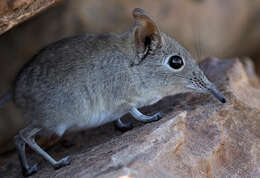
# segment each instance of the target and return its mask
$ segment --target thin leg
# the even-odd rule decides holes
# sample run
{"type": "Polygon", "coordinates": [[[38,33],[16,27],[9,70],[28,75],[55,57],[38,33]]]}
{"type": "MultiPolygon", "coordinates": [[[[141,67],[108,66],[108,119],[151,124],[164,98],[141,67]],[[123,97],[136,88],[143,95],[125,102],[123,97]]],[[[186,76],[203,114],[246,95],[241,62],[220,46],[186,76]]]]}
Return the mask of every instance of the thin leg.
{"type": "Polygon", "coordinates": [[[114,124],[116,128],[117,129],[121,131],[122,132],[124,132],[132,129],[133,128],[133,124],[131,122],[125,123],[122,122],[121,119],[119,119],[115,121],[114,124]]]}
{"type": "Polygon", "coordinates": [[[162,116],[162,114],[160,112],[155,114],[151,116],[149,116],[143,115],[140,111],[139,112],[137,108],[134,107],[129,111],[130,113],[136,120],[147,123],[149,122],[158,121],[162,116]]]}
{"type": "Polygon", "coordinates": [[[34,136],[34,134],[31,134],[25,137],[22,134],[21,137],[33,150],[39,154],[50,163],[53,167],[57,169],[59,168],[67,165],[70,164],[70,158],[69,156],[65,157],[58,161],[54,160],[50,155],[41,148],[39,147],[35,141],[34,136]]]}
{"type": "Polygon", "coordinates": [[[25,143],[21,138],[19,134],[18,135],[14,137],[14,141],[16,148],[17,149],[20,162],[21,166],[22,166],[23,174],[24,176],[28,176],[33,174],[33,173],[37,172],[37,164],[35,164],[31,167],[29,167],[26,157],[25,148],[25,143]]]}

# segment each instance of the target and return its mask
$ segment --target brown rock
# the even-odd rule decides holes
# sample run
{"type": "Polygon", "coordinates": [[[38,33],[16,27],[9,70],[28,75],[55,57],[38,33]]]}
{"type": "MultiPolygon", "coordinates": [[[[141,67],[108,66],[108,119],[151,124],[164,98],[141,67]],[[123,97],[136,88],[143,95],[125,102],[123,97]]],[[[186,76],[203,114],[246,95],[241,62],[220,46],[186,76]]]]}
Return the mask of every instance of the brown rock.
{"type": "MultiPolygon", "coordinates": [[[[164,112],[164,118],[157,122],[146,124],[135,123],[136,127],[134,129],[123,134],[115,132],[111,124],[109,124],[100,128],[78,134],[73,134],[67,135],[63,141],[49,150],[51,154],[58,158],[70,154],[72,155],[72,164],[64,168],[58,170],[54,170],[41,158],[35,156],[35,154],[30,154],[31,162],[40,162],[38,173],[32,177],[111,177],[175,177],[259,177],[260,171],[260,91],[251,85],[247,70],[242,63],[237,59],[225,60],[224,61],[213,58],[209,58],[201,63],[201,67],[209,78],[213,81],[224,94],[229,102],[222,104],[212,97],[206,94],[194,94],[190,93],[167,97],[153,106],[143,108],[144,112],[150,114],[159,111],[164,112]]],[[[20,166],[16,155],[12,154],[4,161],[3,165],[0,169],[0,177],[19,177],[20,173],[20,166]]]]}
{"type": "Polygon", "coordinates": [[[1,0],[0,3],[0,35],[7,31],[16,25],[20,23],[37,14],[48,7],[58,2],[60,0],[39,0],[35,1],[31,0],[1,0]]]}
{"type": "Polygon", "coordinates": [[[1,15],[7,12],[8,10],[8,6],[7,1],[2,0],[1,2],[0,0],[0,15],[1,15]]]}

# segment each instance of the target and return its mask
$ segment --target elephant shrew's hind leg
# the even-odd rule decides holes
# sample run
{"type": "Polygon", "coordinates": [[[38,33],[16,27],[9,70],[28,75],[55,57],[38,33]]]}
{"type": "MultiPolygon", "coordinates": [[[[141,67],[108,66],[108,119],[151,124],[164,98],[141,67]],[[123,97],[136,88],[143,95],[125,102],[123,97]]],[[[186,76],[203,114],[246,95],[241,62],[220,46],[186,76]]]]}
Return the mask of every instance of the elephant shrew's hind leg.
{"type": "Polygon", "coordinates": [[[65,157],[58,161],[54,160],[51,156],[40,147],[38,145],[35,141],[35,135],[42,129],[36,128],[28,127],[22,130],[21,130],[17,136],[15,136],[15,143],[19,156],[20,161],[22,166],[24,175],[28,176],[36,172],[37,172],[37,165],[35,164],[34,166],[30,167],[29,166],[26,158],[25,147],[25,143],[32,149],[37,153],[39,154],[46,160],[56,169],[57,169],[66,165],[70,164],[70,158],[69,156],[65,157]]]}

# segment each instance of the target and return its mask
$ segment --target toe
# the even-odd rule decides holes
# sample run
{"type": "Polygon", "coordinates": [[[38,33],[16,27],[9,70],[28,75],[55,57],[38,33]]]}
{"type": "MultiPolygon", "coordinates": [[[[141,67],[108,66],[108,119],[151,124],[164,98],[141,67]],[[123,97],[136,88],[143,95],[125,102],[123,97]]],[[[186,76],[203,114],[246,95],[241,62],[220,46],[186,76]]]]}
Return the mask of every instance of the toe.
{"type": "Polygon", "coordinates": [[[158,112],[157,115],[159,118],[159,119],[162,118],[162,113],[160,112],[158,112]]]}
{"type": "Polygon", "coordinates": [[[31,168],[30,170],[33,172],[37,172],[38,168],[38,165],[36,164],[34,164],[31,168]]]}
{"type": "Polygon", "coordinates": [[[66,156],[66,157],[62,159],[63,164],[64,166],[69,165],[71,161],[71,157],[70,156],[66,156]]]}
{"type": "Polygon", "coordinates": [[[70,164],[71,160],[70,162],[70,156],[67,156],[58,161],[56,165],[53,166],[55,167],[53,168],[58,169],[65,166],[70,164]]]}
{"type": "Polygon", "coordinates": [[[38,168],[37,169],[37,164],[34,164],[31,168],[27,169],[23,169],[23,175],[27,177],[27,176],[31,176],[33,174],[37,172],[38,168]]]}

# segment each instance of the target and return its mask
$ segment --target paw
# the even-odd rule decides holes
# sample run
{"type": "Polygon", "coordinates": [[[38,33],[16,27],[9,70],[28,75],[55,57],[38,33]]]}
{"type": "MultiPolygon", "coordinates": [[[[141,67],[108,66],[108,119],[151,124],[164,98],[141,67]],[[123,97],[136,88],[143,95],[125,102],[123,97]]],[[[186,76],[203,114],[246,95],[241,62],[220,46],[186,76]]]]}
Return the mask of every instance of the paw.
{"type": "Polygon", "coordinates": [[[54,166],[55,169],[58,169],[65,166],[69,165],[71,161],[70,158],[70,156],[67,156],[63,158],[58,161],[54,166]]]}
{"type": "Polygon", "coordinates": [[[30,176],[35,173],[36,173],[38,169],[37,166],[38,168],[37,164],[34,164],[33,166],[28,169],[25,169],[24,167],[23,171],[23,175],[26,177],[30,176]]]}

